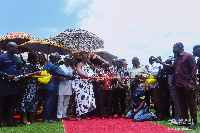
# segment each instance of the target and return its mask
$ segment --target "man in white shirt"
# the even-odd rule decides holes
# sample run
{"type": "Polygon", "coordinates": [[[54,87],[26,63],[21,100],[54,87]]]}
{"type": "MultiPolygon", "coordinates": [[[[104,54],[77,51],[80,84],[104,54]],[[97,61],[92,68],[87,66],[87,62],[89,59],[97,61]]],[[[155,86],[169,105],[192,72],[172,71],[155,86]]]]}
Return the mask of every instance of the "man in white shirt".
{"type": "MultiPolygon", "coordinates": [[[[67,108],[69,103],[70,97],[72,94],[72,82],[74,81],[62,78],[60,80],[58,92],[58,100],[57,117],[57,121],[60,122],[63,120],[61,119],[70,120],[70,119],[71,118],[67,117],[67,108]]],[[[69,56],[66,56],[64,60],[64,64],[59,66],[59,69],[63,72],[67,74],[72,75],[73,73],[73,71],[71,67],[70,66],[71,60],[69,56]]]]}
{"type": "MultiPolygon", "coordinates": [[[[150,84],[150,88],[152,89],[154,102],[154,106],[156,111],[156,115],[158,119],[159,122],[161,120],[160,107],[160,92],[158,84],[158,82],[155,83],[157,84],[150,84]]],[[[156,58],[153,56],[152,55],[149,59],[149,62],[151,65],[148,69],[150,73],[154,76],[155,79],[156,77],[157,76],[160,69],[162,69],[162,65],[158,63],[156,63],[157,58],[156,58]]]]}
{"type": "Polygon", "coordinates": [[[140,77],[140,83],[139,87],[141,87],[144,92],[146,88],[146,86],[145,79],[149,77],[150,75],[150,73],[149,73],[147,68],[145,66],[141,65],[140,64],[139,59],[136,57],[135,56],[132,60],[133,67],[132,68],[130,71],[131,78],[135,78],[136,75],[139,79],[140,77]]]}

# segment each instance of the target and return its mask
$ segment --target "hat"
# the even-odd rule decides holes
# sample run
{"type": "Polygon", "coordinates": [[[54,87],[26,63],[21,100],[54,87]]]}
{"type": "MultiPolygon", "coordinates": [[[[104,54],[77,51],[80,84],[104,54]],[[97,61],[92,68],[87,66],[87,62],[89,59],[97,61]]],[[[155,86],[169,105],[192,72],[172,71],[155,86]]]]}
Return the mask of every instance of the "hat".
{"type": "Polygon", "coordinates": [[[121,59],[117,60],[117,63],[121,63],[125,62],[121,59]]]}

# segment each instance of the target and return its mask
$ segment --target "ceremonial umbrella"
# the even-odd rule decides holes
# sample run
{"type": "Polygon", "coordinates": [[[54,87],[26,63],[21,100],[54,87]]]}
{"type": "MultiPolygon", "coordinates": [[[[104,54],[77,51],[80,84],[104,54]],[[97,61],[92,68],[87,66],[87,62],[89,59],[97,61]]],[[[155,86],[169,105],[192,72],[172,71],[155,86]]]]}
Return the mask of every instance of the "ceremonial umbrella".
{"type": "Polygon", "coordinates": [[[53,37],[51,38],[60,42],[60,43],[63,47],[67,47],[68,48],[73,52],[78,52],[78,58],[79,56],[79,52],[83,52],[81,51],[87,52],[91,52],[95,50],[100,48],[104,48],[103,43],[104,45],[104,41],[100,38],[98,37],[94,34],[85,30],[79,29],[68,29],[53,37]]]}
{"type": "Polygon", "coordinates": [[[24,52],[29,52],[29,50],[25,47],[21,46],[21,44],[22,44],[29,41],[33,39],[35,39],[37,38],[33,36],[33,35],[22,32],[18,31],[20,32],[11,32],[7,33],[4,37],[0,38],[0,45],[1,49],[7,51],[7,46],[8,42],[15,42],[19,47],[20,45],[19,49],[19,53],[24,52]]]}
{"type": "Polygon", "coordinates": [[[109,62],[109,66],[112,66],[112,60],[114,59],[118,59],[118,57],[109,53],[105,51],[94,51],[93,53],[97,55],[101,56],[102,60],[103,58],[104,60],[109,62]]]}
{"type": "Polygon", "coordinates": [[[51,39],[39,38],[31,40],[27,42],[26,42],[23,44],[21,45],[27,48],[31,51],[35,51],[45,53],[47,54],[47,61],[48,59],[48,54],[57,52],[61,55],[63,55],[71,53],[72,52],[68,49],[61,46],[60,46],[58,42],[51,39]]]}

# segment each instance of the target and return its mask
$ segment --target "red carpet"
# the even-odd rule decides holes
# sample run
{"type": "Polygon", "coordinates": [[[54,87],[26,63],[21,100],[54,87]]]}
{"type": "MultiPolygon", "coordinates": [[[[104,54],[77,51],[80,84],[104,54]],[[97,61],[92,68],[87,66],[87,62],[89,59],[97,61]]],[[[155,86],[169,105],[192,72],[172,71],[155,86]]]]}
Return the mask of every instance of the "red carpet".
{"type": "Polygon", "coordinates": [[[99,118],[95,118],[93,117],[95,119],[90,120],[86,120],[84,119],[79,121],[74,118],[73,117],[70,121],[64,120],[63,121],[64,128],[66,133],[181,133],[183,132],[179,131],[166,127],[152,123],[147,121],[143,122],[135,122],[131,119],[119,118],[113,118],[115,119],[108,118],[103,120],[99,118]]]}

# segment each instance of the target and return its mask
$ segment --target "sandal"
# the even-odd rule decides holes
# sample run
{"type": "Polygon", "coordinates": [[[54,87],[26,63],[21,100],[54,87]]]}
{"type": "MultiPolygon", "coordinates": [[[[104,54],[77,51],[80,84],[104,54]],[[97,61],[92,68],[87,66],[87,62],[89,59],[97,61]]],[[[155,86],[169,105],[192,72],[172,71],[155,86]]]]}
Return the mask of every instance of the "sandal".
{"type": "Polygon", "coordinates": [[[76,118],[76,120],[82,120],[81,116],[79,114],[76,118]]]}
{"type": "Polygon", "coordinates": [[[86,118],[86,119],[91,120],[93,118],[87,117],[86,118]]]}

